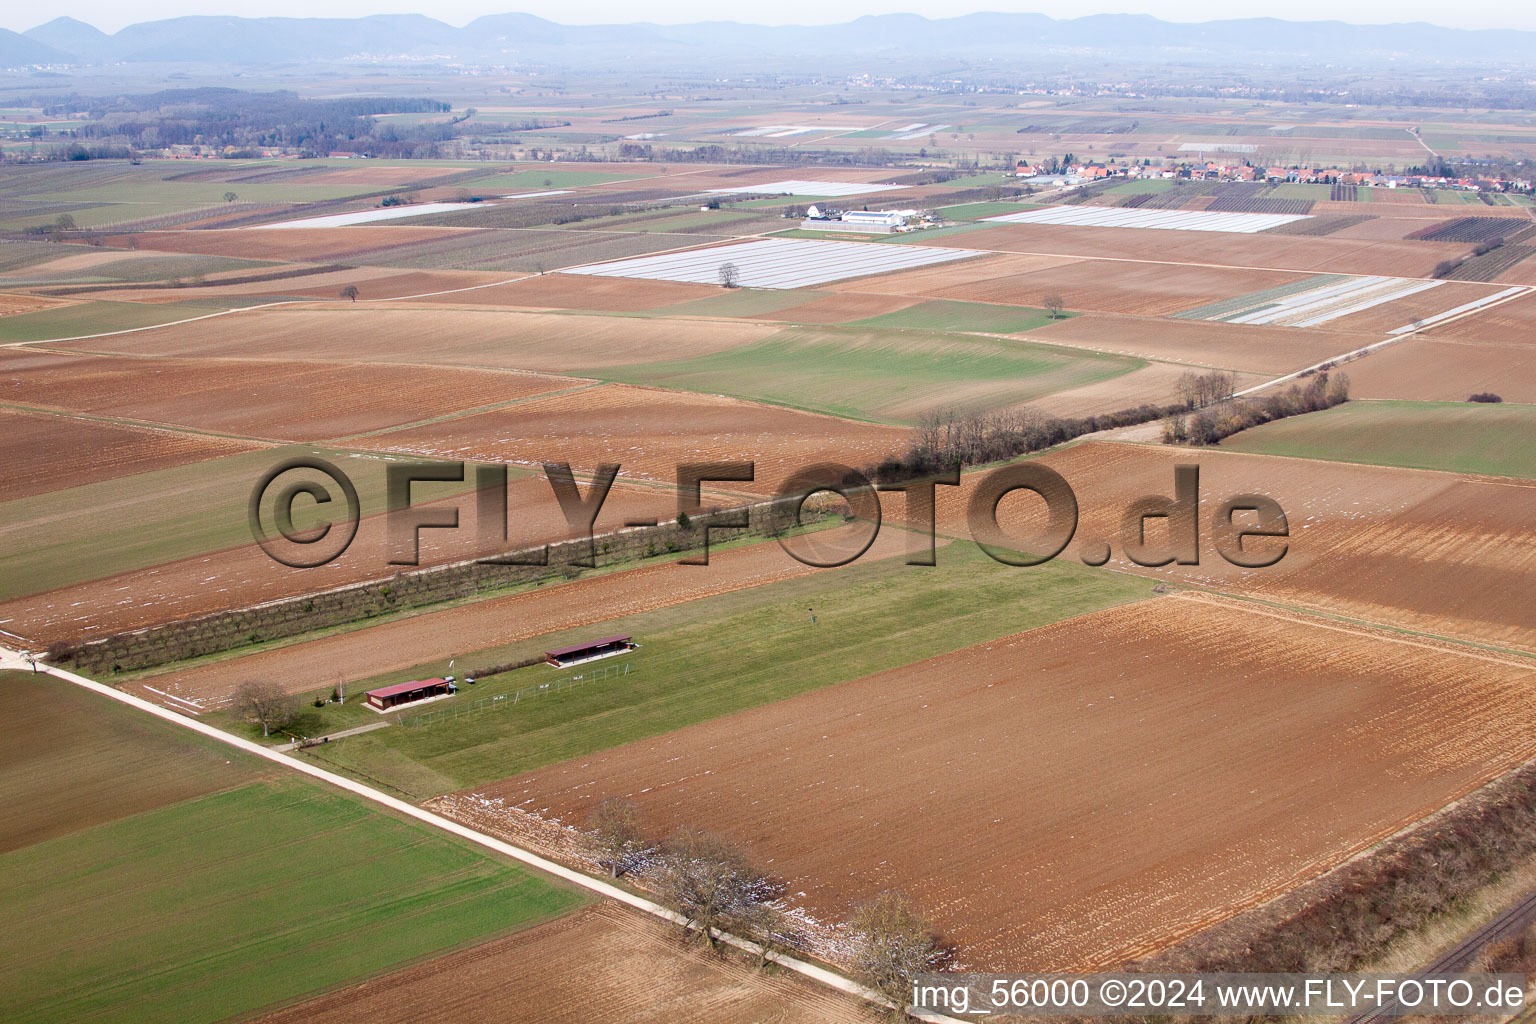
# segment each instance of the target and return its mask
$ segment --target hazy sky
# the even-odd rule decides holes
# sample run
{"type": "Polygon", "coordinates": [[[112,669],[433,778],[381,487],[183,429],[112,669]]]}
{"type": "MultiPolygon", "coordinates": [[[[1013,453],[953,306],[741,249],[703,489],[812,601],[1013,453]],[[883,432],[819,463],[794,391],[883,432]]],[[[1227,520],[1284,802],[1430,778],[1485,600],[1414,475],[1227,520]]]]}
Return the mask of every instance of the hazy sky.
{"type": "Polygon", "coordinates": [[[935,18],[974,11],[1040,11],[1059,17],[1099,13],[1146,13],[1171,21],[1195,21],[1273,15],[1290,20],[1342,20],[1370,23],[1420,21],[1460,27],[1536,29],[1536,4],[1497,0],[1467,7],[1430,0],[1398,0],[1394,3],[1346,8],[1335,0],[1291,0],[1286,5],[1263,7],[1220,0],[1081,0],[1073,5],[1001,2],[968,4],[945,0],[782,0],[771,4],[723,5],[717,0],[644,0],[636,4],[611,0],[525,0],[521,3],[472,0],[267,0],[258,7],[235,0],[63,0],[51,5],[7,4],[0,20],[4,27],[20,31],[64,13],[111,33],[130,23],[193,14],[236,14],[245,16],[346,17],[380,13],[424,13],[458,26],[484,14],[524,11],[567,24],[644,21],[671,23],[707,20],[732,20],[770,24],[815,24],[847,21],[866,14],[912,12],[935,18]]]}

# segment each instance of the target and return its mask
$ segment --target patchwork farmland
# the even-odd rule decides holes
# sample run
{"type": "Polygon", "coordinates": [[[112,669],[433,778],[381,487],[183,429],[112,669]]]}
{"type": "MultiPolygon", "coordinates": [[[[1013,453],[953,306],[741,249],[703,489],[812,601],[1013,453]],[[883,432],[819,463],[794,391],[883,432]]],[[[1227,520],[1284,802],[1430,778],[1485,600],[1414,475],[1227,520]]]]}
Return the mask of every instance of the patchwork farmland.
{"type": "Polygon", "coordinates": [[[962,944],[969,969],[1078,970],[1119,964],[1276,894],[1337,862],[1536,752],[1512,718],[1530,710],[1532,666],[1422,648],[1386,635],[1335,630],[1323,623],[1203,601],[1162,598],[1048,627],[475,789],[474,796],[553,824],[578,821],[605,796],[631,799],[662,828],[710,820],[784,873],[808,921],[835,921],[880,889],[896,885],[941,910],[940,925],[962,944]],[[1150,733],[1169,737],[1154,753],[1135,738],[1150,733]],[[1340,749],[1330,739],[1346,729],[1354,742],[1340,749]],[[1002,850],[1016,870],[997,870],[1002,850]]]}
{"type": "Polygon", "coordinates": [[[1412,970],[1476,933],[1536,870],[1527,776],[1536,760],[1536,545],[1531,536],[1535,207],[1513,171],[1536,154],[1536,132],[1505,101],[1409,105],[1147,95],[978,88],[674,71],[650,88],[512,69],[440,76],[431,61],[370,60],[368,73],[284,73],[294,104],[362,104],[319,152],[134,144],[135,159],[93,154],[96,136],[220,103],[221,92],[134,112],[129,70],[106,111],[7,109],[0,151],[0,725],[10,741],[0,787],[16,810],[0,832],[14,932],[0,974],[24,1019],[185,1020],[873,1021],[871,902],[962,968],[1010,971],[1208,966],[1329,970],[1412,970]],[[292,460],[323,460],[357,490],[357,537],[322,566],[288,566],[255,542],[251,518],[297,546],[343,535],[346,492],[313,468],[253,496],[263,475],[292,460]],[[714,949],[665,913],[700,921],[676,873],[707,862],[746,886],[714,949]],[[1073,536],[1049,565],[1009,565],[1045,548],[1051,510],[1030,490],[988,491],[994,473],[1057,472],[1076,497],[1073,536]],[[876,485],[880,512],[824,489],[780,532],[767,502],[811,465],[876,485]],[[890,235],[846,232],[863,213],[896,215],[890,235]],[[707,468],[698,494],[677,485],[681,465],[707,468]],[[1199,469],[1198,497],[1176,493],[1179,467],[1199,469]],[[78,138],[89,159],[37,158],[78,138]],[[432,470],[400,493],[399,470],[432,470]]]}

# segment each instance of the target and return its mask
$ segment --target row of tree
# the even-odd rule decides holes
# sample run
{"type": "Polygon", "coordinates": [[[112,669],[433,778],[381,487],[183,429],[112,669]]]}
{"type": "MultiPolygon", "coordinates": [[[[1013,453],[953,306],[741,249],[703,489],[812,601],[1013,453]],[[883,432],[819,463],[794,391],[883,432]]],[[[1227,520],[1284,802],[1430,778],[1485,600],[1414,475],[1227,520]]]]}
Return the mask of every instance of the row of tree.
{"type": "Polygon", "coordinates": [[[1322,410],[1349,401],[1349,377],[1342,373],[1331,375],[1325,371],[1312,376],[1305,386],[1293,385],[1283,392],[1258,398],[1231,400],[1211,409],[1190,415],[1177,414],[1164,418],[1162,439],[1167,443],[1186,443],[1194,445],[1212,445],[1231,435],[1260,424],[1304,413],[1322,410]]]}
{"type": "MultiPolygon", "coordinates": [[[[756,866],[744,850],[724,838],[691,828],[680,828],[658,844],[647,838],[635,803],[611,797],[597,806],[587,821],[593,856],[614,878],[632,873],[666,906],[684,918],[686,934],[715,949],[723,932],[756,942],[761,965],[769,962],[773,954],[796,945],[787,920],[775,907],[786,887],[756,866]]],[[[955,952],[941,940],[931,922],[902,893],[887,891],[858,907],[848,924],[856,942],[851,965],[859,979],[901,1009],[908,1004],[911,978],[920,973],[945,969],[955,952]]]]}
{"type": "Polygon", "coordinates": [[[1434,266],[1431,276],[1435,279],[1444,279],[1455,273],[1468,260],[1485,255],[1504,246],[1504,238],[1497,236],[1479,243],[1474,248],[1469,256],[1455,259],[1442,260],[1434,266]]]}
{"type": "MultiPolygon", "coordinates": [[[[867,469],[865,474],[884,484],[928,476],[954,468],[1001,461],[1049,448],[1090,433],[1174,418],[1229,399],[1235,389],[1236,375],[1225,370],[1202,373],[1186,372],[1176,384],[1179,402],[1163,405],[1146,404],[1100,415],[1072,418],[1055,417],[1027,407],[983,412],[963,412],[949,407],[922,415],[905,454],[890,457],[867,469]]],[[[1056,316],[1057,297],[1048,296],[1046,302],[1056,316]]]]}
{"type": "Polygon", "coordinates": [[[881,483],[895,483],[949,471],[955,467],[998,462],[1059,445],[1089,433],[1150,422],[1187,409],[1184,405],[1143,405],[1105,414],[1074,418],[1053,417],[1030,408],[966,413],[950,408],[924,414],[905,454],[889,456],[864,472],[881,483]]]}

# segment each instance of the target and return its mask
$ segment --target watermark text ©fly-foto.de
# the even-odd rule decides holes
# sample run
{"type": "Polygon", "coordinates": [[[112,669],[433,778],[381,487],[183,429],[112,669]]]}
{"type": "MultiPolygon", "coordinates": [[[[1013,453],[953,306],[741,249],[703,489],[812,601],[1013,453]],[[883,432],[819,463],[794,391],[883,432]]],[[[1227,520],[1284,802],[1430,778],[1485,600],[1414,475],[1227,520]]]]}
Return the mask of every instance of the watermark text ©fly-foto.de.
{"type": "MultiPolygon", "coordinates": [[[[935,566],[937,488],[960,486],[960,470],[916,480],[875,484],[855,468],[822,462],[793,472],[778,488],[769,512],[770,531],[788,554],[808,566],[829,567],[853,563],[873,545],[882,524],[881,492],[903,492],[910,540],[907,565],[935,566]],[[823,493],[839,495],[860,525],[846,547],[832,554],[810,548],[795,534],[808,498],[823,493]]],[[[363,512],[356,485],[339,467],[319,457],[296,457],[279,462],[259,479],[249,498],[248,517],[253,539],[275,560],[295,568],[322,567],[345,552],[357,535],[363,512]],[[316,526],[298,529],[293,520],[302,500],[310,514],[336,513],[316,526]]],[[[1078,533],[1078,499],[1067,480],[1047,465],[1025,462],[1001,466],[979,476],[966,501],[965,524],[971,538],[994,560],[1012,566],[1036,566],[1062,555],[1078,533]],[[1021,491],[1034,493],[1044,504],[1045,528],[1033,536],[1012,535],[999,520],[998,510],[1005,497],[1021,491]]],[[[1200,478],[1198,465],[1175,465],[1170,495],[1149,494],[1129,502],[1120,519],[1119,541],[1126,558],[1142,567],[1200,564],[1200,478]],[[1159,519],[1167,524],[1158,542],[1149,538],[1148,523],[1159,519]]],[[[458,507],[413,502],[414,484],[467,482],[464,462],[390,462],[385,468],[386,532],[393,565],[419,565],[421,531],[460,529],[458,507]]],[[[1288,552],[1289,525],[1282,507],[1271,497],[1247,492],[1216,502],[1208,522],[1216,552],[1229,563],[1245,569],[1276,565],[1288,552]]],[[[756,469],[752,461],[678,464],[675,475],[679,526],[698,520],[698,553],[680,560],[683,564],[708,565],[711,533],[750,526],[747,508],[719,511],[702,504],[703,485],[754,482],[756,469]]],[[[584,489],[567,463],[543,463],[543,471],[572,537],[586,541],[571,548],[566,561],[589,567],[595,563],[594,526],[619,472],[619,464],[600,464],[584,489]]],[[[505,550],[508,536],[508,466],[499,464],[474,465],[476,540],[483,550],[505,550]]],[[[1093,536],[1080,540],[1074,554],[1087,565],[1103,565],[1113,557],[1110,541],[1093,536]]],[[[479,559],[490,564],[549,565],[548,545],[479,559]]],[[[656,526],[653,519],[628,526],[656,526]]]]}

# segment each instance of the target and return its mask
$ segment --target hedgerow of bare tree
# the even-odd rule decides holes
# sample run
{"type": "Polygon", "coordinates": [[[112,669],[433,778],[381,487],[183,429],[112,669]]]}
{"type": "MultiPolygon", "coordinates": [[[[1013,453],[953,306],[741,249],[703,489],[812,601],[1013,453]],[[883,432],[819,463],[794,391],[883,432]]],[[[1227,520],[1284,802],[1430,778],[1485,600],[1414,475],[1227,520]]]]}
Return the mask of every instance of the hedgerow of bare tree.
{"type": "Polygon", "coordinates": [[[1176,386],[1180,397],[1192,409],[1197,409],[1226,400],[1231,397],[1236,388],[1237,375],[1229,371],[1213,371],[1203,374],[1186,371],[1179,379],[1176,386]]]}
{"type": "Polygon", "coordinates": [[[1083,417],[1066,418],[1050,416],[1029,408],[963,414],[950,408],[924,414],[905,454],[889,456],[866,469],[865,474],[882,483],[893,483],[942,472],[959,465],[975,465],[1012,458],[1023,453],[1038,451],[1096,431],[1140,424],[1189,411],[1182,405],[1147,405],[1083,417]]]}
{"type": "Polygon", "coordinates": [[[297,701],[285,692],[274,682],[253,680],[242,683],[234,693],[234,707],[246,722],[262,725],[264,736],[270,736],[271,729],[279,729],[291,723],[297,715],[298,707],[297,701]]]}
{"type": "Polygon", "coordinates": [[[593,849],[599,863],[609,869],[611,878],[616,878],[626,870],[644,847],[638,807],[632,802],[618,798],[606,798],[593,811],[588,819],[593,849]]]}
{"type": "Polygon", "coordinates": [[[1231,435],[1254,426],[1300,414],[1324,410],[1349,400],[1349,377],[1343,373],[1320,372],[1312,376],[1305,387],[1294,385],[1284,391],[1255,398],[1229,400],[1185,419],[1182,414],[1167,417],[1162,425],[1164,443],[1189,443],[1195,445],[1212,445],[1231,435]]]}
{"type": "Polygon", "coordinates": [[[858,940],[852,965],[862,982],[892,1002],[897,1016],[904,1014],[912,979],[920,973],[944,970],[953,959],[953,950],[942,942],[930,921],[900,892],[886,891],[857,909],[848,925],[858,940]]]}
{"type": "Polygon", "coordinates": [[[671,835],[645,870],[646,880],[661,901],[686,919],[686,928],[696,931],[712,948],[716,945],[715,930],[732,931],[751,936],[761,931],[768,905],[782,894],[782,886],[755,867],[745,853],[723,838],[685,827],[671,835]]]}

